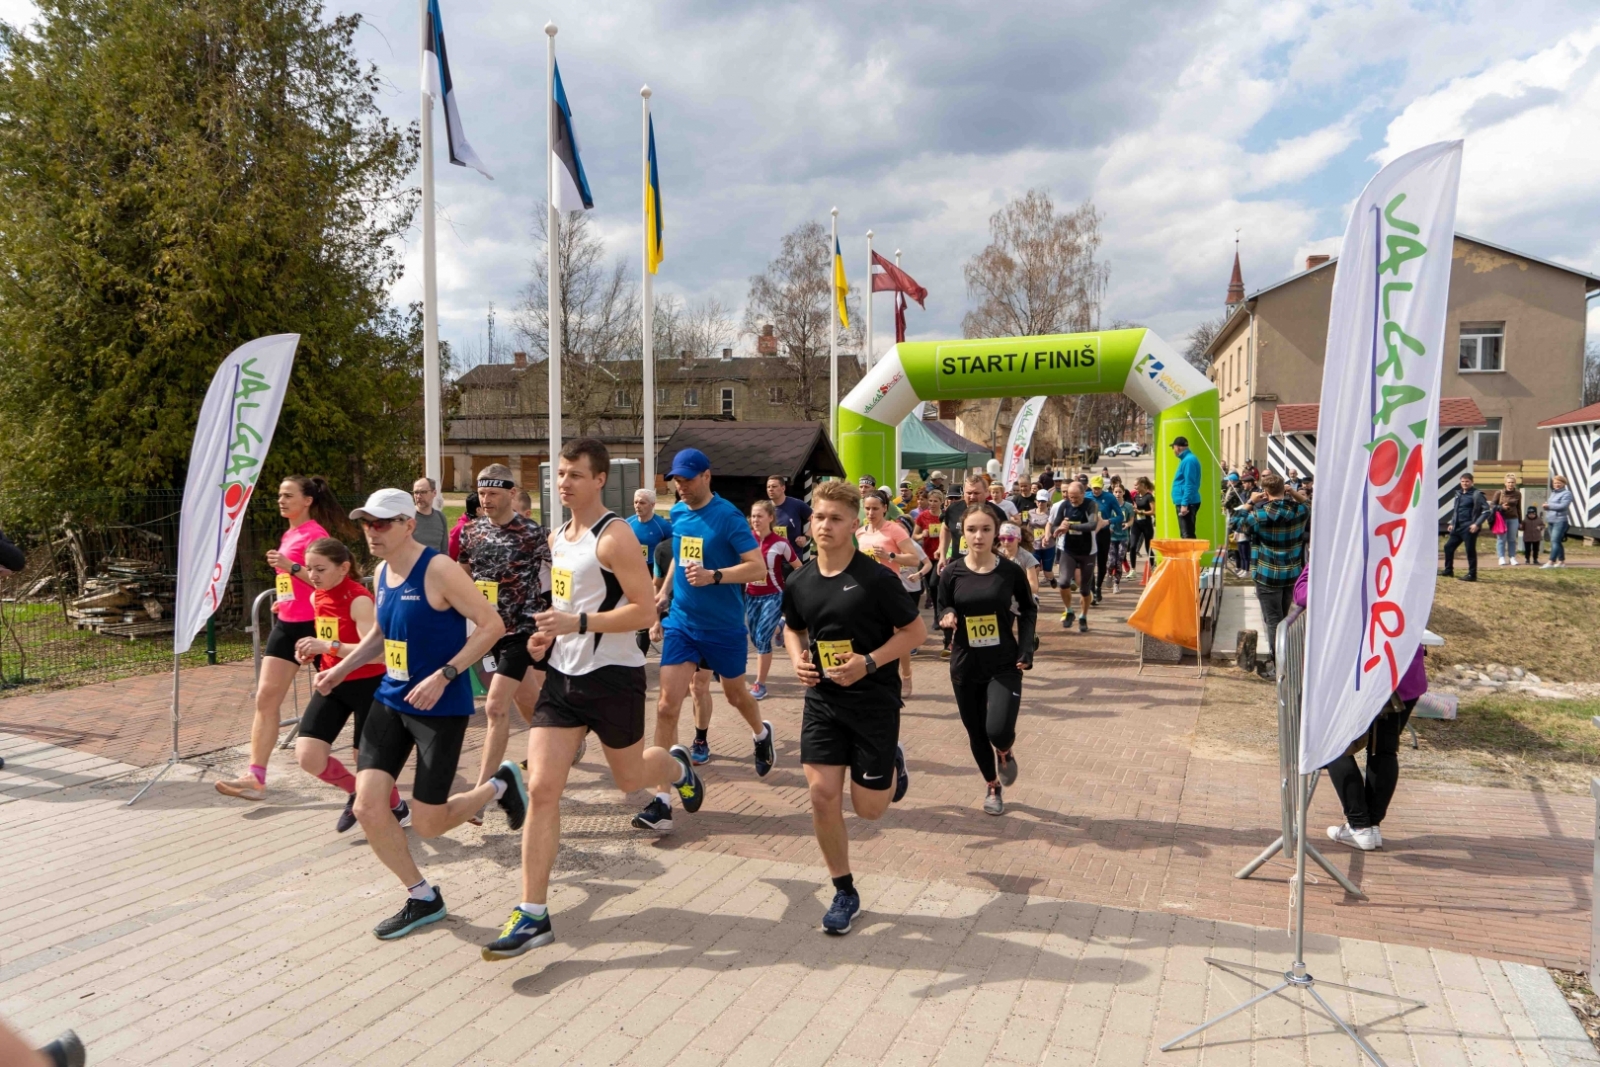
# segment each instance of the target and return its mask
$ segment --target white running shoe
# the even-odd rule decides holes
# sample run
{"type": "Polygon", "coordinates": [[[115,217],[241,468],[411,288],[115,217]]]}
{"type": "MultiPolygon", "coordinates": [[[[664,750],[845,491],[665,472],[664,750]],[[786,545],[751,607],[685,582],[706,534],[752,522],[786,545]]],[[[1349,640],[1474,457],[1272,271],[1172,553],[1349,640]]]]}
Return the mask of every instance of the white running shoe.
{"type": "Polygon", "coordinates": [[[1553,568],[1554,564],[1550,562],[1546,562],[1540,565],[1540,569],[1548,569],[1553,568]]]}
{"type": "Polygon", "coordinates": [[[1364,851],[1370,851],[1378,848],[1381,843],[1376,828],[1354,830],[1347,824],[1328,827],[1327,832],[1330,839],[1338,843],[1364,851]]]}

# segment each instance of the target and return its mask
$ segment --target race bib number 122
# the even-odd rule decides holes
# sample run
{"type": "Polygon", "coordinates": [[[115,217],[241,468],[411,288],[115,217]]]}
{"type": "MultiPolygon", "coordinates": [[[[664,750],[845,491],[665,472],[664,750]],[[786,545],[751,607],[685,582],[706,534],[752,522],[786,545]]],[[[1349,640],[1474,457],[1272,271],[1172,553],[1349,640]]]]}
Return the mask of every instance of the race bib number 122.
{"type": "Polygon", "coordinates": [[[683,536],[680,541],[680,553],[679,557],[680,563],[686,565],[690,563],[703,564],[703,539],[699,537],[683,536]]]}

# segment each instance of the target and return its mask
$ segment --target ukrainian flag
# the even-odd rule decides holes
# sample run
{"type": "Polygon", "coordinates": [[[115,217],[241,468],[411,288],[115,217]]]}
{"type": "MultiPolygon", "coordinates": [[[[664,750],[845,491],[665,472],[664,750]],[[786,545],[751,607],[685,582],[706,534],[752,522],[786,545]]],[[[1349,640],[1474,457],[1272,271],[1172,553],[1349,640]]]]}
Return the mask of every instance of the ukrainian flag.
{"type": "Polygon", "coordinates": [[[652,116],[649,120],[648,133],[648,154],[645,190],[645,223],[647,238],[647,248],[646,265],[649,272],[655,275],[664,256],[663,239],[664,230],[657,160],[652,116]]]}
{"type": "Polygon", "coordinates": [[[841,323],[845,328],[849,329],[849,322],[846,301],[848,290],[848,284],[839,244],[836,237],[835,244],[835,253],[833,263],[833,282],[838,315],[841,323]]]}

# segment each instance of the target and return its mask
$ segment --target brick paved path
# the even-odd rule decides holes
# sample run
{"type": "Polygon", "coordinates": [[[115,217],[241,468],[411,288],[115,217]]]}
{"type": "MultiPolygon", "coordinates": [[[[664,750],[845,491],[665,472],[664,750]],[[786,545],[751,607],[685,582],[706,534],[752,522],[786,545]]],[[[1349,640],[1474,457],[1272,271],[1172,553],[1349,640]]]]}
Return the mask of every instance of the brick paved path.
{"type": "MultiPolygon", "coordinates": [[[[877,826],[851,821],[857,871],[917,880],[935,878],[964,885],[1281,928],[1286,922],[1288,863],[1276,860],[1246,882],[1230,876],[1278,835],[1277,766],[1194,757],[1189,749],[1201,691],[1192,668],[1154,667],[1138,677],[1130,632],[1118,623],[1135,598],[1126,592],[1095,613],[1090,636],[1061,632],[1047,611],[1044,649],[1026,685],[1017,749],[1022,771],[1003,818],[986,817],[978,808],[982,792],[933,642],[915,662],[916,691],[902,722],[914,780],[908,800],[877,826]]],[[[1589,943],[1593,807],[1587,798],[1409,780],[1403,774],[1380,853],[1357,854],[1329,842],[1325,851],[1372,899],[1349,898],[1325,877],[1308,888],[1309,929],[1541,964],[1585,968],[1589,943]]],[[[777,729],[780,766],[765,780],[756,780],[748,762],[749,734],[718,693],[707,807],[654,849],[721,853],[804,865],[817,862],[799,756],[799,689],[780,655],[763,709],[777,729]]],[[[141,766],[157,763],[167,752],[166,702],[171,678],[157,677],[0,701],[0,728],[141,766]]],[[[197,751],[242,741],[249,725],[249,664],[189,671],[184,680],[185,750],[197,751]]],[[[1325,780],[1314,802],[1314,828],[1341,820],[1325,780]]],[[[472,729],[462,767],[475,772],[481,725],[472,729]]],[[[576,780],[604,784],[598,759],[590,758],[576,780]]]]}

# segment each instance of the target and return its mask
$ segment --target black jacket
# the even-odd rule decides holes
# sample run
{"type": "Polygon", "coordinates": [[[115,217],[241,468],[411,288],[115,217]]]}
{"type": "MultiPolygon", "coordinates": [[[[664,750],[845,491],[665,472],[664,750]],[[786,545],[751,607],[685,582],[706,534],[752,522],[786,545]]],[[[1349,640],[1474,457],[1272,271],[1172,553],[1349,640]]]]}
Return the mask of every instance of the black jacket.
{"type": "Polygon", "coordinates": [[[1490,516],[1491,509],[1484,494],[1475,488],[1469,492],[1458,489],[1453,502],[1449,528],[1451,532],[1469,533],[1472,525],[1479,525],[1479,533],[1483,532],[1483,525],[1490,516]]]}

